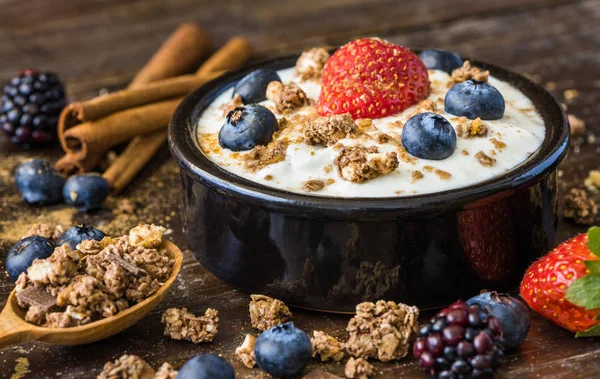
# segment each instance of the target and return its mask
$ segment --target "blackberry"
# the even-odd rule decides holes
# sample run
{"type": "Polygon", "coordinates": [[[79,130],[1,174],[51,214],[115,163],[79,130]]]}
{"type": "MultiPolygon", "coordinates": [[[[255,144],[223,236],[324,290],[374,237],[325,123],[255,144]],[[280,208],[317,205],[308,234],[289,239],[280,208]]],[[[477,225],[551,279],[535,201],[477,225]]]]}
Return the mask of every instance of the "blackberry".
{"type": "Polygon", "coordinates": [[[55,140],[57,136],[56,130],[59,116],[66,103],[64,87],[55,73],[41,73],[34,70],[24,70],[19,72],[17,76],[13,77],[4,89],[1,101],[0,114],[0,128],[10,137],[11,141],[17,144],[26,146],[46,144],[55,140]]]}
{"type": "Polygon", "coordinates": [[[413,346],[413,354],[419,361],[419,365],[422,370],[436,378],[491,378],[498,366],[504,354],[502,332],[499,321],[488,313],[482,306],[478,305],[467,306],[464,302],[458,301],[440,312],[427,323],[420,328],[419,336],[413,346]]]}

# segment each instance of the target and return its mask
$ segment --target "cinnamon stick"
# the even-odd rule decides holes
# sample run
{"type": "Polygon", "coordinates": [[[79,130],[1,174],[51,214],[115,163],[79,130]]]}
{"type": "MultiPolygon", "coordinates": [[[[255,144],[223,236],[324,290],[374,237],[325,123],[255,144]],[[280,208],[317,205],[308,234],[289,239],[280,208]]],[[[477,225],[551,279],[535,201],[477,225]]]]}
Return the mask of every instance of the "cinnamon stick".
{"type": "MultiPolygon", "coordinates": [[[[119,193],[130,183],[166,140],[167,136],[166,132],[161,131],[152,134],[135,137],[130,143],[125,152],[122,153],[105,172],[103,176],[111,185],[112,193],[119,193]]],[[[223,46],[202,65],[195,75],[201,78],[211,78],[216,75],[220,75],[222,72],[239,68],[248,60],[251,54],[251,48],[248,42],[242,37],[235,37],[223,46]]]]}
{"type": "MultiPolygon", "coordinates": [[[[194,24],[183,24],[174,31],[132,81],[127,88],[134,89],[154,80],[159,80],[186,73],[197,67],[201,60],[210,50],[209,38],[206,32],[194,24]]],[[[76,153],[69,153],[64,136],[66,130],[82,122],[76,117],[73,110],[78,108],[76,103],[65,108],[61,114],[58,129],[59,140],[67,154],[56,163],[56,169],[66,174],[82,173],[92,170],[102,159],[106,152],[101,149],[87,149],[86,154],[76,153]]]]}

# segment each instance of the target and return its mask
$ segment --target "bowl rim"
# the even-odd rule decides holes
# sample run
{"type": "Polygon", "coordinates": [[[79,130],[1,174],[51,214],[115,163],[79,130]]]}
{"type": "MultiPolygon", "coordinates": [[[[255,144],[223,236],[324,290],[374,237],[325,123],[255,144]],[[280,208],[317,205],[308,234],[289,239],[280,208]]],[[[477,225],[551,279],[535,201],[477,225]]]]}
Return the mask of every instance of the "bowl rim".
{"type": "Polygon", "coordinates": [[[426,194],[394,197],[369,198],[365,197],[328,197],[297,193],[266,186],[241,177],[222,168],[211,161],[201,152],[195,137],[197,120],[209,104],[220,94],[231,87],[241,78],[257,68],[272,68],[276,70],[293,67],[300,54],[266,60],[223,75],[201,86],[185,97],[176,109],[169,124],[168,141],[170,151],[184,171],[206,186],[229,196],[234,196],[251,204],[285,212],[294,212],[305,215],[322,215],[346,217],[353,215],[377,217],[383,216],[410,215],[446,211],[451,208],[469,208],[507,197],[540,181],[552,172],[565,156],[570,137],[570,130],[567,116],[559,102],[543,88],[525,77],[494,65],[464,57],[474,65],[490,71],[491,75],[514,86],[525,94],[534,104],[544,119],[546,133],[542,144],[529,158],[504,174],[464,187],[426,194]]]}

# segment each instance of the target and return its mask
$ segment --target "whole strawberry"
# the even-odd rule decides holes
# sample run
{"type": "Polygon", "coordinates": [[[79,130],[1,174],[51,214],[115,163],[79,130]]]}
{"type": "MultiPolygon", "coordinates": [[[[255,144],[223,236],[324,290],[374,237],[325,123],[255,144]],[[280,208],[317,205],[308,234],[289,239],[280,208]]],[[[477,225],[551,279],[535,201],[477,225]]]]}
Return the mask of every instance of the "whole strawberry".
{"type": "Polygon", "coordinates": [[[422,61],[407,48],[384,41],[380,39],[365,38],[352,41],[343,46],[330,57],[325,66],[322,75],[322,89],[318,102],[319,114],[324,115],[349,113],[355,118],[379,118],[388,116],[398,113],[415,104],[429,95],[430,85],[427,69],[422,61]]]}
{"type": "Polygon", "coordinates": [[[526,273],[521,284],[520,291],[522,297],[532,309],[562,327],[571,331],[576,332],[578,337],[587,336],[600,336],[600,228],[594,227],[585,234],[581,234],[563,243],[548,254],[532,264],[526,273]]]}

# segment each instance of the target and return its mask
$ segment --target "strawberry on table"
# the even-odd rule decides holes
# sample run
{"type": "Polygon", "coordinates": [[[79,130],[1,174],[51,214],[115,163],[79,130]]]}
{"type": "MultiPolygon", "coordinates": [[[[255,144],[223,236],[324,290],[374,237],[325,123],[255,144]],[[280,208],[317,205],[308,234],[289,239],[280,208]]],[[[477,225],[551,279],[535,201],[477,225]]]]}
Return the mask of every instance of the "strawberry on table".
{"type": "Polygon", "coordinates": [[[576,333],[577,337],[600,336],[600,228],[594,227],[586,233],[576,236],[560,245],[548,254],[532,264],[527,271],[521,284],[520,291],[522,297],[532,309],[562,327],[576,333]]]}
{"type": "Polygon", "coordinates": [[[364,38],[352,41],[343,46],[330,57],[325,66],[322,75],[322,90],[318,102],[318,110],[321,115],[325,115],[349,113],[355,118],[379,118],[388,116],[398,113],[428,97],[430,89],[430,85],[427,69],[422,61],[407,48],[380,39],[364,38]]]}

